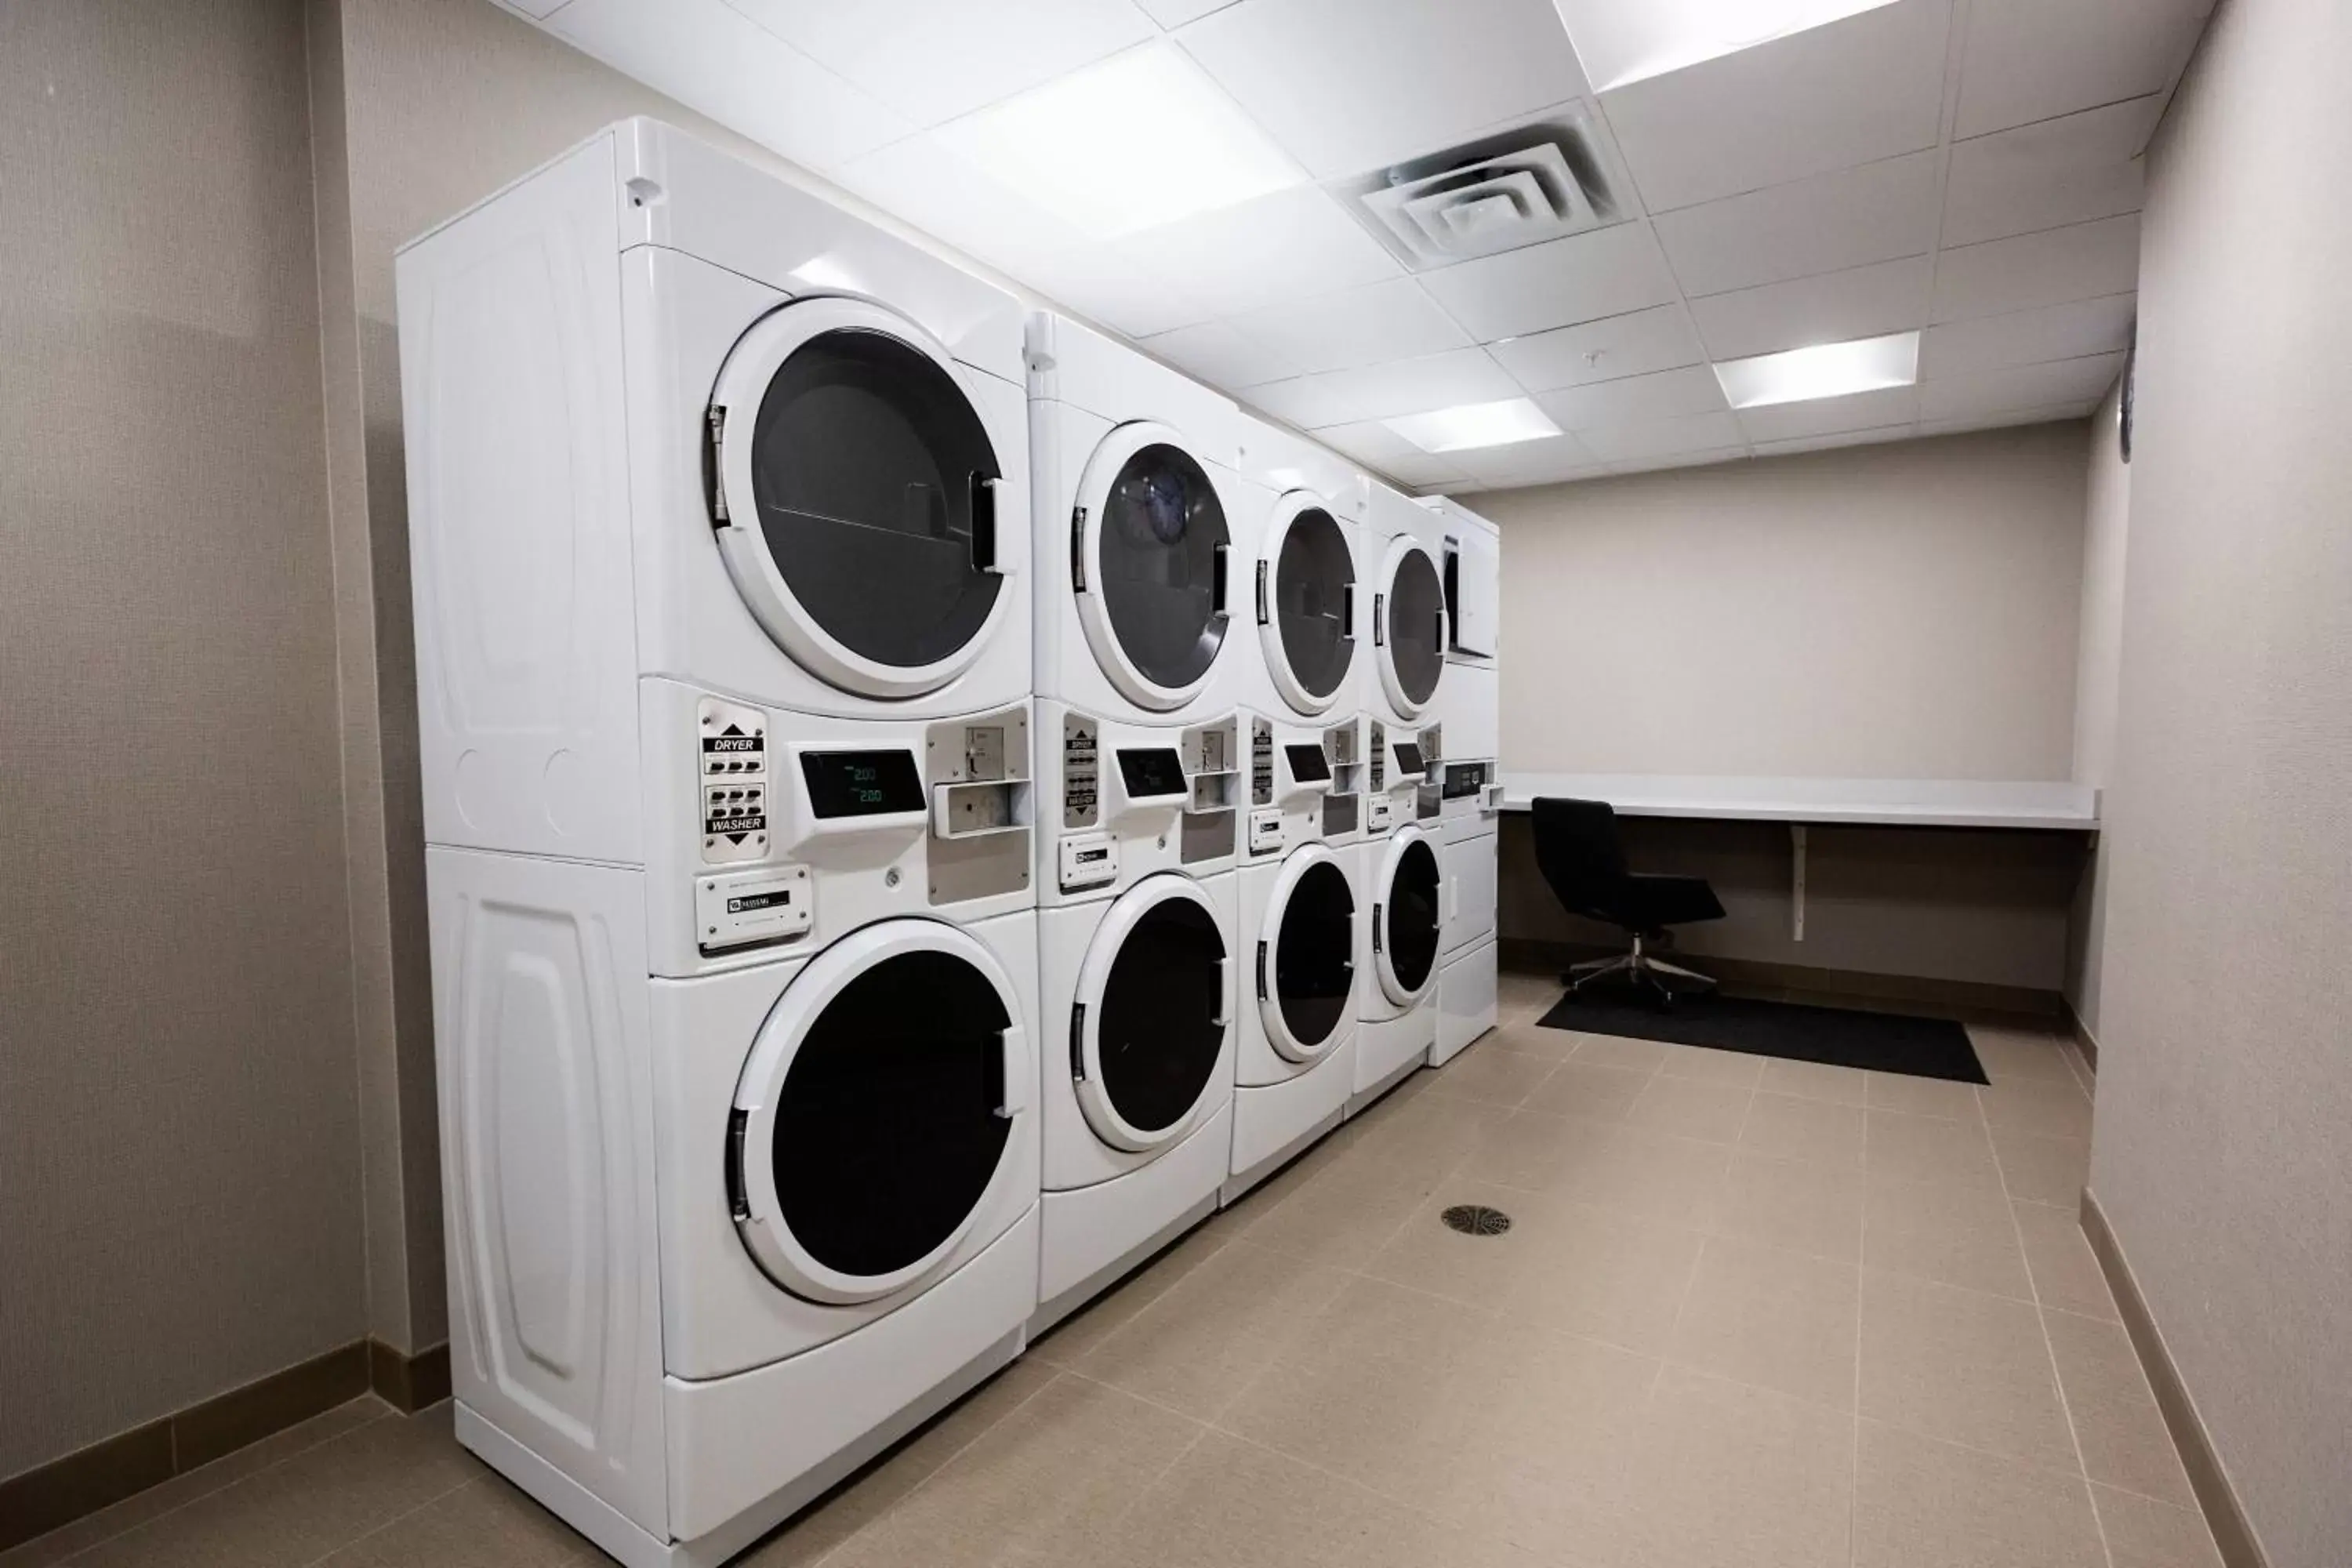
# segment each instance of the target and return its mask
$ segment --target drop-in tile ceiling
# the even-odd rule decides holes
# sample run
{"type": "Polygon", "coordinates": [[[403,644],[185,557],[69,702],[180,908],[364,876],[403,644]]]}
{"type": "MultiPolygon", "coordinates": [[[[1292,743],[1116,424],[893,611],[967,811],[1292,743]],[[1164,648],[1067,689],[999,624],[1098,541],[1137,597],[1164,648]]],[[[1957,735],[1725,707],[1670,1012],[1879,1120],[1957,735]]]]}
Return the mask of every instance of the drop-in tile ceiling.
{"type": "MultiPolygon", "coordinates": [[[[1886,0],[1780,38],[1594,92],[1554,0],[496,0],[552,32],[1238,397],[1416,490],[1511,486],[2080,416],[2094,407],[2118,373],[2134,316],[2143,149],[2213,0],[1886,0]],[[1129,49],[1171,41],[1297,169],[1284,188],[1109,237],[1091,237],[956,154],[971,115],[1129,49]],[[1426,270],[1411,270],[1350,209],[1366,177],[1516,125],[1580,117],[1614,210],[1601,227],[1426,270]],[[1917,385],[1733,412],[1710,363],[1908,331],[1921,331],[1917,385]],[[1393,416],[1531,396],[1562,433],[1503,447],[1425,454],[1383,422],[1393,416]]],[[[1569,0],[1570,17],[1641,0],[1569,0]]]]}

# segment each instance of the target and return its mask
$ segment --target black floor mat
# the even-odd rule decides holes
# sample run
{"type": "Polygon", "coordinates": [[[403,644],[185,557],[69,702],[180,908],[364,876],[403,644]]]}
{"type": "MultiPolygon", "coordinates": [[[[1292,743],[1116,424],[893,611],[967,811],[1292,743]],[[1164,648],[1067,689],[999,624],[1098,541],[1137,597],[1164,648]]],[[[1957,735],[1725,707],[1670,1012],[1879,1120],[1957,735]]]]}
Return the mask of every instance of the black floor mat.
{"type": "Polygon", "coordinates": [[[1653,1040],[1977,1084],[1989,1082],[1962,1025],[1949,1020],[1709,994],[1680,997],[1668,1008],[1633,994],[1589,991],[1582,996],[1565,996],[1539,1020],[1543,1026],[1653,1040]]]}

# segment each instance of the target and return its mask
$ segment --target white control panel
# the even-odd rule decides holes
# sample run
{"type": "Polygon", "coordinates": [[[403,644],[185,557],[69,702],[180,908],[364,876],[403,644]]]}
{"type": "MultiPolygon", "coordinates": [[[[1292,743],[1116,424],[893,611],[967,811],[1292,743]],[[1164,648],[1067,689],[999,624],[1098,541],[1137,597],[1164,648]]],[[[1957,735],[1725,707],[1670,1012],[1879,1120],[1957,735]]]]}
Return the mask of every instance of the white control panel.
{"type": "Polygon", "coordinates": [[[696,879],[697,944],[705,953],[785,940],[806,933],[814,922],[813,886],[808,868],[797,865],[703,875],[696,879]]]}
{"type": "Polygon", "coordinates": [[[1059,887],[1066,892],[1114,882],[1118,874],[1118,843],[1113,836],[1100,833],[1067,836],[1059,840],[1059,887]]]}
{"type": "Polygon", "coordinates": [[[755,861],[768,858],[771,785],[766,714],[760,710],[706,697],[699,704],[701,859],[708,865],[755,861]]]}

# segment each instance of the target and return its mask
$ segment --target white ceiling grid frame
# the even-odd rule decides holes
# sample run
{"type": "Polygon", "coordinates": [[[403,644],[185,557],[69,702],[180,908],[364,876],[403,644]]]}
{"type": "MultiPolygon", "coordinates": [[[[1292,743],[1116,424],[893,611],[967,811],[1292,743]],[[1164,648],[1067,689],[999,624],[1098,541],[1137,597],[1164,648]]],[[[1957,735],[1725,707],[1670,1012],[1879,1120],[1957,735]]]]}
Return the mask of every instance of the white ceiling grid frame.
{"type": "Polygon", "coordinates": [[[1489,353],[1532,394],[1702,364],[1708,357],[1688,314],[1678,302],[1504,341],[1489,346],[1489,353]]]}

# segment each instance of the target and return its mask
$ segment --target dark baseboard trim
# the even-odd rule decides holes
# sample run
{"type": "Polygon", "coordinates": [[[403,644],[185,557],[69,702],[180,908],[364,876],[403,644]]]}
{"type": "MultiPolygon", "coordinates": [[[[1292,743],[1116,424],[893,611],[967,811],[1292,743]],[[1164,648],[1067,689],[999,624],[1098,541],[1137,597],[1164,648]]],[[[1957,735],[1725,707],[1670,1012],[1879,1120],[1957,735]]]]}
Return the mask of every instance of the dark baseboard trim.
{"type": "Polygon", "coordinates": [[[48,1532],[372,1391],[409,1415],[448,1395],[451,1366],[446,1343],[410,1357],[372,1339],[358,1341],[0,1481],[0,1552],[48,1532]]]}
{"type": "MultiPolygon", "coordinates": [[[[1832,969],[1684,952],[1675,959],[1738,988],[1807,992],[1919,1005],[1986,1016],[2055,1020],[2061,1017],[2065,1004],[2060,992],[1965,981],[1832,969]]],[[[1497,946],[1502,968],[1538,971],[1565,969],[1569,964],[1620,950],[1602,946],[1540,939],[1503,937],[1497,946]]]]}
{"type": "Polygon", "coordinates": [[[2063,1016],[2084,1059],[2095,1078],[2098,1068],[2099,1049],[2098,1042],[2083,1020],[2070,1000],[2062,997],[2063,1016]]]}
{"type": "Polygon", "coordinates": [[[2268,1561],[2105,1214],[2087,1187],[2081,1199],[2080,1217],[2083,1229],[2116,1303],[2125,1326],[2226,1568],[2268,1568],[2268,1561]]]}
{"type": "Polygon", "coordinates": [[[370,1386],[378,1396],[404,1414],[412,1415],[449,1396],[451,1392],[450,1350],[446,1342],[411,1356],[373,1338],[367,1342],[370,1386]]]}

